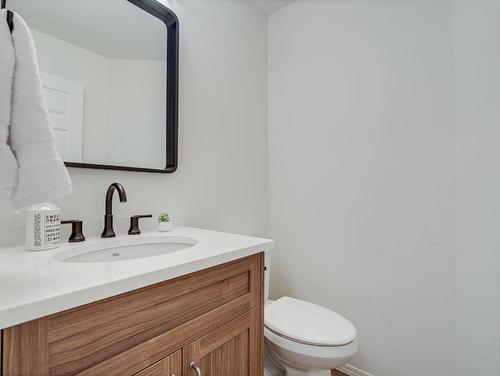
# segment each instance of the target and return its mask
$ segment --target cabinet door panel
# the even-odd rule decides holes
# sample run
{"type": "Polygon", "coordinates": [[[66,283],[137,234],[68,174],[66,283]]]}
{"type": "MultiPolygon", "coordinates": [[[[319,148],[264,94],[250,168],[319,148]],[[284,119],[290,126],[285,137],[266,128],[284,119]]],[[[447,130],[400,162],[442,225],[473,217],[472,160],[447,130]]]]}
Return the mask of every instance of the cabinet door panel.
{"type": "Polygon", "coordinates": [[[203,376],[262,376],[263,372],[262,359],[263,355],[262,340],[263,336],[262,329],[262,307],[257,307],[238,318],[217,329],[184,348],[183,355],[185,371],[185,376],[196,376],[195,371],[189,366],[193,362],[199,366],[203,376]]]}
{"type": "Polygon", "coordinates": [[[136,374],[135,376],[182,376],[182,370],[181,366],[182,358],[182,350],[178,350],[178,351],[162,360],[143,370],[136,374]]]}

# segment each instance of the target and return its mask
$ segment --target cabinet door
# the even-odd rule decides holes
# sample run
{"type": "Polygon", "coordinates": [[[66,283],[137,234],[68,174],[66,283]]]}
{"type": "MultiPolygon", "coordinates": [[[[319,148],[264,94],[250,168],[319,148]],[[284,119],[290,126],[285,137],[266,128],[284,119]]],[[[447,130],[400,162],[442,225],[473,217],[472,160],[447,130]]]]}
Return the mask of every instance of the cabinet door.
{"type": "Polygon", "coordinates": [[[181,365],[182,359],[182,350],[178,350],[178,351],[171,355],[158,362],[143,370],[136,374],[135,376],[182,376],[182,369],[181,365]]]}
{"type": "Polygon", "coordinates": [[[201,372],[201,376],[263,376],[263,328],[262,324],[263,316],[262,306],[259,306],[197,340],[183,349],[184,376],[200,376],[199,372],[191,366],[193,362],[201,372]]]}

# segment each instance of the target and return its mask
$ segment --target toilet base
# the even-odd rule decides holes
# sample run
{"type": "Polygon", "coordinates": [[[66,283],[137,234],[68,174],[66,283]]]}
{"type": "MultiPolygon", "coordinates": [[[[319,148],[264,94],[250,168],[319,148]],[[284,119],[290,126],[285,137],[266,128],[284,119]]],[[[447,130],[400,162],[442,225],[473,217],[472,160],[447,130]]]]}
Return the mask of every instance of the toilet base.
{"type": "Polygon", "coordinates": [[[281,359],[275,354],[271,355],[267,350],[265,353],[265,359],[264,363],[265,367],[264,372],[264,376],[331,376],[331,371],[323,369],[314,369],[308,370],[298,369],[291,366],[288,363],[281,359]]]}
{"type": "Polygon", "coordinates": [[[276,362],[272,360],[267,351],[266,350],[264,357],[264,376],[284,376],[285,372],[283,368],[277,365],[276,362]]]}
{"type": "Polygon", "coordinates": [[[264,371],[264,376],[331,376],[330,372],[326,370],[309,370],[307,371],[290,368],[283,370],[279,370],[273,366],[269,367],[266,363],[264,371]]]}
{"type": "Polygon", "coordinates": [[[285,371],[284,375],[287,376],[331,376],[331,371],[327,370],[315,369],[317,370],[305,370],[293,369],[295,368],[285,366],[285,371]]]}

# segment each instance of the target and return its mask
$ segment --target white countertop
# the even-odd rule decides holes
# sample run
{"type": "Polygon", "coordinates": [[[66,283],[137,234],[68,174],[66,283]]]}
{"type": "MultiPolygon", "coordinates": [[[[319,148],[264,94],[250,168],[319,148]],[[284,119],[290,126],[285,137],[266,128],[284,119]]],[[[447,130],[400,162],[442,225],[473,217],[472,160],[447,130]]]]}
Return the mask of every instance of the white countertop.
{"type": "Polygon", "coordinates": [[[27,251],[22,247],[14,247],[0,248],[0,329],[21,323],[146,286],[271,249],[274,243],[272,240],[186,227],[179,227],[168,233],[147,233],[136,236],[122,235],[112,239],[91,238],[83,243],[65,244],[56,249],[45,251],[27,251]],[[104,242],[112,242],[126,244],[130,242],[138,242],[140,237],[147,241],[147,236],[163,236],[168,237],[183,236],[197,239],[197,244],[184,250],[157,256],[111,262],[77,263],[62,262],[56,259],[61,252],[67,252],[77,245],[104,242]]]}

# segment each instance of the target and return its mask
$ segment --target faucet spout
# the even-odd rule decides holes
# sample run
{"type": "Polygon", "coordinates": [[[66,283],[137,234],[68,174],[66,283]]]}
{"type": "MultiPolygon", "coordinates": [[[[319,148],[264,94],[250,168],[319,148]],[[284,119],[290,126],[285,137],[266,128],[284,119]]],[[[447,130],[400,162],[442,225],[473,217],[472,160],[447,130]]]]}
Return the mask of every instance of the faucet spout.
{"type": "Polygon", "coordinates": [[[119,196],[120,202],[127,202],[127,198],[125,190],[123,186],[119,183],[114,183],[109,186],[107,191],[106,194],[106,205],[105,214],[108,215],[112,215],[112,200],[115,189],[117,191],[119,196]]]}
{"type": "Polygon", "coordinates": [[[119,183],[115,182],[108,187],[106,194],[105,209],[104,224],[104,229],[101,235],[102,238],[106,238],[115,237],[116,235],[113,228],[113,222],[112,203],[113,195],[115,190],[117,191],[119,196],[120,202],[127,202],[127,198],[125,190],[123,186],[119,183]]]}

